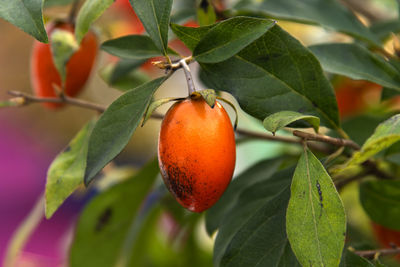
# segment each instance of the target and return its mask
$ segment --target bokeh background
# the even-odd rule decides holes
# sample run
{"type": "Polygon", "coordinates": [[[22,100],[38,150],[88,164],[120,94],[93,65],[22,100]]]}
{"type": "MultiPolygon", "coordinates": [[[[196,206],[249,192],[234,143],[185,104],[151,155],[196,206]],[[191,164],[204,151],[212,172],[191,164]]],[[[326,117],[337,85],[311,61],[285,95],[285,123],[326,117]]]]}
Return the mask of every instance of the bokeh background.
{"type": "MultiPolygon", "coordinates": [[[[0,114],[0,260],[2,263],[9,242],[14,232],[33,207],[44,191],[47,170],[54,157],[62,150],[86,122],[96,115],[94,111],[68,106],[59,111],[48,111],[38,104],[33,104],[26,107],[1,109],[0,114]]],[[[96,189],[90,189],[88,194],[81,190],[69,198],[50,220],[43,219],[20,255],[19,266],[64,266],[69,244],[77,217],[84,204],[95,194],[96,189]]],[[[0,19],[0,100],[9,99],[7,91],[15,90],[31,93],[29,67],[33,38],[6,22],[0,19]]],[[[119,168],[125,166],[138,168],[156,155],[157,141],[160,121],[151,120],[142,128],[138,128],[127,148],[116,158],[115,165],[119,168]]],[[[102,40],[138,32],[138,27],[131,9],[123,6],[124,1],[118,0],[100,19],[96,24],[96,30],[102,40]]],[[[240,174],[245,168],[262,159],[274,156],[291,148],[281,144],[262,141],[249,141],[238,145],[236,175],[240,174]]],[[[107,54],[100,52],[92,76],[80,98],[107,105],[117,98],[121,92],[107,86],[98,74],[104,66],[116,60],[107,54]]],[[[306,45],[331,41],[351,41],[347,37],[324,30],[318,27],[302,25],[280,21],[279,24],[306,45]]],[[[343,116],[351,114],[356,104],[352,98],[359,95],[361,90],[366,90],[361,106],[371,107],[376,103],[380,90],[379,86],[361,84],[354,95],[343,95],[339,104],[343,116]],[[368,86],[376,88],[367,90],[368,86]]],[[[159,89],[156,97],[174,96],[178,97],[187,95],[186,84],[183,73],[179,71],[159,89]]],[[[377,19],[387,19],[396,17],[396,4],[394,0],[370,1],[360,0],[377,19]]],[[[264,131],[260,123],[240,112],[239,126],[257,131],[264,131]]],[[[70,7],[48,8],[45,13],[47,18],[66,18],[70,7]]],[[[212,243],[200,225],[199,236],[210,256],[212,251],[212,243]]],[[[161,74],[158,70],[150,68],[149,75],[154,76],[161,74]]],[[[199,79],[195,79],[198,88],[204,88],[199,79]]],[[[353,195],[349,193],[349,204],[355,201],[353,195]]],[[[234,115],[229,106],[225,106],[233,119],[234,115]]],[[[191,68],[196,74],[197,66],[192,63],[191,68]]],[[[169,106],[160,108],[160,112],[165,112],[169,106]]],[[[358,219],[365,214],[355,212],[358,219]]],[[[228,94],[224,96],[234,101],[228,94]]],[[[388,51],[392,47],[388,43],[388,51]]]]}

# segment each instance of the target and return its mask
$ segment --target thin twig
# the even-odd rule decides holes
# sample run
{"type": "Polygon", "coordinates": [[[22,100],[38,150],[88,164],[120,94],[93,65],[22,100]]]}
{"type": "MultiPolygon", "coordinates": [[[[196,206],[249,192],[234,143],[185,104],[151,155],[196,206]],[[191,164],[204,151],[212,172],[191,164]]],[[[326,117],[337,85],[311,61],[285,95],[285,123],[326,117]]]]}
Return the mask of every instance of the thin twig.
{"type": "MultiPolygon", "coordinates": [[[[176,70],[182,68],[181,61],[180,59],[179,61],[175,61],[171,63],[166,62],[162,61],[156,61],[152,62],[152,64],[160,69],[172,70],[176,70]]],[[[192,63],[194,60],[192,56],[191,56],[181,59],[183,60],[188,64],[192,63]]]]}
{"type": "Polygon", "coordinates": [[[293,130],[293,135],[307,140],[311,140],[323,142],[331,144],[337,146],[341,147],[344,146],[352,148],[354,150],[360,150],[360,146],[356,143],[353,141],[348,139],[334,138],[329,136],[304,132],[296,130],[294,132],[293,130]]]}
{"type": "Polygon", "coordinates": [[[76,12],[77,14],[79,4],[79,0],[75,0],[72,5],[68,16],[68,20],[67,21],[72,24],[75,24],[76,12]]]}
{"type": "Polygon", "coordinates": [[[8,93],[13,96],[24,99],[24,101],[20,101],[20,106],[26,105],[32,103],[65,103],[71,105],[89,109],[95,110],[99,112],[104,112],[106,109],[106,107],[93,103],[78,99],[70,97],[69,97],[65,95],[63,97],[45,98],[38,97],[21,92],[17,91],[9,91],[8,93]]]}
{"type": "Polygon", "coordinates": [[[346,178],[340,179],[336,182],[335,183],[336,189],[339,191],[348,184],[355,181],[360,180],[364,178],[370,174],[370,171],[366,170],[363,171],[353,176],[348,177],[346,178]]]}
{"type": "Polygon", "coordinates": [[[187,83],[188,89],[188,93],[190,97],[196,91],[193,80],[190,69],[187,63],[186,64],[186,59],[181,59],[179,62],[182,67],[184,71],[187,83]]]}
{"type": "Polygon", "coordinates": [[[400,254],[400,247],[396,247],[392,248],[387,248],[372,250],[356,251],[354,251],[352,252],[362,257],[369,258],[373,258],[377,256],[391,255],[400,254]]]}

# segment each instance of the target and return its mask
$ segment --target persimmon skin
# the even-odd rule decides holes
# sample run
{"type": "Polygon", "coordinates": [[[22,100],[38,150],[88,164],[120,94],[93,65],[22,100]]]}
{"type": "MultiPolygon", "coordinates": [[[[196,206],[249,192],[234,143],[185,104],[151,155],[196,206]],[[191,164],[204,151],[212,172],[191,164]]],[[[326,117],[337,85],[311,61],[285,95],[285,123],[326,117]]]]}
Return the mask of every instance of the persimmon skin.
{"type": "MultiPolygon", "coordinates": [[[[372,223],[372,227],[373,229],[374,235],[379,243],[384,247],[387,248],[392,248],[394,244],[396,246],[400,246],[400,231],[393,230],[385,227],[381,225],[374,223],[372,223]]],[[[394,258],[398,261],[400,261],[400,255],[398,255],[394,258]]]]}
{"type": "MultiPolygon", "coordinates": [[[[66,75],[65,94],[72,97],[77,95],[82,89],[86,83],[89,77],[95,61],[98,50],[98,42],[97,37],[93,32],[89,32],[83,39],[79,49],[71,57],[66,67],[66,75]]],[[[61,87],[61,78],[54,64],[51,51],[51,45],[35,41],[33,45],[33,49],[31,57],[31,64],[30,68],[32,85],[35,95],[39,97],[58,97],[52,84],[55,84],[61,87]]],[[[73,25],[66,23],[57,23],[49,26],[47,31],[49,35],[55,30],[58,29],[65,30],[73,33],[74,29],[73,25]]],[[[63,106],[63,104],[57,103],[42,103],[46,108],[53,109],[58,109],[63,106]]]]}
{"type": "Polygon", "coordinates": [[[167,112],[162,122],[158,145],[158,156],[161,173],[166,186],[180,204],[187,209],[194,212],[201,212],[209,208],[218,201],[231,181],[234,170],[236,157],[235,138],[233,128],[229,117],[225,110],[218,101],[213,109],[202,99],[188,99],[174,104],[167,112]]]}

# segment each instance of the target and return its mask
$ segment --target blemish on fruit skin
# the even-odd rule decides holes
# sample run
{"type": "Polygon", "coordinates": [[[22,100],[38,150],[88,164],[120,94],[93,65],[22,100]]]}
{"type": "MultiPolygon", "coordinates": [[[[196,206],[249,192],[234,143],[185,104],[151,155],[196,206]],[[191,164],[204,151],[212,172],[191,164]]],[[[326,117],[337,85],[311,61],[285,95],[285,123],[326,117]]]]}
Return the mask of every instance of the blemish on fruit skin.
{"type": "Polygon", "coordinates": [[[176,165],[172,164],[167,167],[166,173],[163,167],[163,177],[165,174],[166,179],[165,180],[167,184],[168,187],[175,196],[182,200],[184,200],[190,198],[193,194],[193,185],[194,187],[193,177],[189,176],[189,178],[186,174],[186,172],[176,165]]]}

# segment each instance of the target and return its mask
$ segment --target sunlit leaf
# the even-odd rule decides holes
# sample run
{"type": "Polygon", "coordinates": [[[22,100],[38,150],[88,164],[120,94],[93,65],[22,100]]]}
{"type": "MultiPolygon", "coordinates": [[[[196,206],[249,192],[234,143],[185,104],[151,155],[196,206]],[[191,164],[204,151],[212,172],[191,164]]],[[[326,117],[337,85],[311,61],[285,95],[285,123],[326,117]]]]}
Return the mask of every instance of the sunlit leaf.
{"type": "Polygon", "coordinates": [[[340,262],[342,252],[344,245],[346,233],[346,218],[344,208],[338,193],[330,177],[321,163],[307,148],[300,158],[293,177],[291,188],[291,195],[287,211],[286,220],[287,233],[290,244],[299,262],[304,266],[338,266],[340,262]]]}
{"type": "Polygon", "coordinates": [[[289,111],[282,111],[273,114],[264,119],[263,124],[266,129],[271,132],[274,133],[279,130],[288,125],[296,121],[301,120],[307,121],[314,129],[317,134],[318,132],[320,120],[318,117],[307,115],[302,114],[297,112],[289,111]]]}
{"type": "Polygon", "coordinates": [[[89,138],[95,124],[95,120],[92,120],[82,128],[79,132],[68,145],[53,161],[50,166],[47,174],[46,191],[46,217],[50,218],[59,207],[65,200],[68,197],[72,194],[79,185],[83,184],[85,170],[88,145],[89,138]]]}

